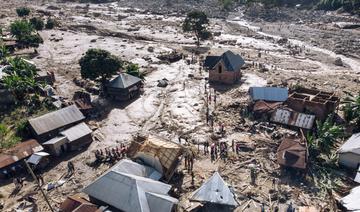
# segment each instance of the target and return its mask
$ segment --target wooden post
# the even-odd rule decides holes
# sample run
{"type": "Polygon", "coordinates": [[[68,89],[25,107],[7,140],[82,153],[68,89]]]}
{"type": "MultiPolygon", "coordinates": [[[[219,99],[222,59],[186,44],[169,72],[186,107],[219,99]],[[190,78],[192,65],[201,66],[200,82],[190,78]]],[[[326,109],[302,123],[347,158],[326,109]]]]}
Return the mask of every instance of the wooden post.
{"type": "Polygon", "coordinates": [[[26,166],[33,178],[36,182],[41,192],[49,207],[52,212],[55,212],[51,206],[49,201],[45,193],[40,185],[38,180],[34,173],[33,172],[31,168],[25,159],[24,162],[26,165],[26,166]]]}

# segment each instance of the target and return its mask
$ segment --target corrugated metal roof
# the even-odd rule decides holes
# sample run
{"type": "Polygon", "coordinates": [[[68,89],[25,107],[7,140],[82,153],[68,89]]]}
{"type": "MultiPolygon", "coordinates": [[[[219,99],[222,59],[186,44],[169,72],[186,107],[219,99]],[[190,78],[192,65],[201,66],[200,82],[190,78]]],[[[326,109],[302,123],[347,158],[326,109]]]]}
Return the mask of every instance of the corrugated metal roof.
{"type": "Polygon", "coordinates": [[[360,133],[356,133],[358,134],[354,134],[340,147],[339,152],[340,153],[345,153],[349,152],[357,154],[360,154],[360,133]]]}
{"type": "Polygon", "coordinates": [[[311,115],[300,113],[293,111],[285,109],[281,109],[279,108],[272,114],[271,121],[275,122],[292,126],[300,127],[301,128],[310,129],[312,128],[315,121],[315,115],[311,115]]]}
{"type": "Polygon", "coordinates": [[[37,165],[43,157],[49,156],[49,154],[45,152],[38,152],[33,154],[32,154],[28,160],[27,161],[27,162],[32,164],[37,165]]]}
{"type": "Polygon", "coordinates": [[[66,137],[69,142],[71,142],[78,139],[83,137],[92,133],[92,130],[83,122],[79,124],[64,131],[60,132],[60,134],[66,137]]]}
{"type": "Polygon", "coordinates": [[[287,88],[269,87],[250,87],[249,89],[249,93],[252,100],[256,101],[259,100],[270,101],[283,102],[287,100],[288,96],[288,90],[287,88]]]}
{"type": "Polygon", "coordinates": [[[162,174],[157,171],[153,168],[148,166],[137,163],[128,159],[126,159],[119,161],[117,164],[112,167],[112,171],[113,170],[117,172],[120,172],[128,174],[132,174],[138,176],[146,177],[154,180],[158,180],[161,178],[162,174]]]}
{"type": "Polygon", "coordinates": [[[83,192],[122,211],[131,212],[150,212],[154,211],[159,212],[170,212],[174,204],[178,203],[178,200],[167,195],[171,187],[170,185],[147,178],[130,174],[126,174],[112,169],[107,172],[85,188],[83,192]]]}
{"type": "Polygon", "coordinates": [[[44,145],[50,145],[58,143],[64,144],[68,142],[67,138],[65,136],[61,136],[59,137],[55,137],[51,139],[50,140],[45,142],[45,143],[42,144],[44,145]]]}
{"type": "Polygon", "coordinates": [[[32,155],[32,154],[43,150],[43,148],[36,140],[32,139],[33,140],[24,141],[9,149],[0,155],[0,169],[10,165],[18,161],[28,157],[32,155]]]}
{"type": "Polygon", "coordinates": [[[282,142],[278,148],[277,153],[277,160],[280,165],[288,166],[297,168],[304,169],[306,168],[307,160],[307,151],[305,145],[301,144],[299,139],[297,139],[285,138],[282,142]]]}
{"type": "Polygon", "coordinates": [[[357,186],[351,190],[350,194],[344,197],[340,200],[341,204],[348,210],[346,211],[360,211],[360,186],[357,186]]]}
{"type": "Polygon", "coordinates": [[[121,73],[121,74],[112,80],[108,83],[107,87],[116,88],[127,88],[135,84],[140,82],[142,80],[139,78],[125,73],[121,73]]]}
{"type": "Polygon", "coordinates": [[[244,59],[239,55],[237,54],[235,54],[231,51],[229,50],[225,52],[220,56],[207,56],[204,62],[204,66],[209,68],[211,69],[221,60],[222,60],[224,64],[227,71],[236,71],[240,69],[245,63],[244,59]]]}
{"type": "Polygon", "coordinates": [[[38,135],[40,135],[59,128],[85,119],[85,117],[75,105],[72,105],[67,107],[44,115],[36,118],[30,119],[29,122],[32,127],[38,135]]]}
{"type": "Polygon", "coordinates": [[[212,177],[207,180],[201,187],[194,192],[190,198],[190,199],[195,201],[206,202],[225,205],[235,206],[239,205],[238,204],[234,198],[234,195],[221,177],[218,172],[215,172],[212,177]]]}

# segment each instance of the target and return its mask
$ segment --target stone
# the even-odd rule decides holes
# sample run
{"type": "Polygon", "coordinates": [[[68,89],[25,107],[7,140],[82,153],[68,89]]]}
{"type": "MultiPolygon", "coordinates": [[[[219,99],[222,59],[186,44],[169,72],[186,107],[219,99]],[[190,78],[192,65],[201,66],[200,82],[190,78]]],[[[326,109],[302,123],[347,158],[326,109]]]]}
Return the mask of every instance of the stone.
{"type": "Polygon", "coordinates": [[[334,62],[335,65],[338,66],[343,66],[343,63],[341,58],[337,57],[334,62]]]}

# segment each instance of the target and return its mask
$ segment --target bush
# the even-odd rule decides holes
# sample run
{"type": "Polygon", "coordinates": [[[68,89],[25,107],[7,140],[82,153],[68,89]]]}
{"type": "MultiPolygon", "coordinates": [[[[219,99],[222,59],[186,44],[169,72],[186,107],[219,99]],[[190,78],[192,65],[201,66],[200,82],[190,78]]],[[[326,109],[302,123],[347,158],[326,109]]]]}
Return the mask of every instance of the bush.
{"type": "Polygon", "coordinates": [[[43,41],[42,37],[38,34],[34,34],[30,35],[27,35],[23,37],[19,40],[20,43],[26,47],[38,47],[40,43],[43,43],[43,41]]]}
{"type": "Polygon", "coordinates": [[[30,9],[26,7],[19,7],[21,8],[17,8],[16,11],[17,15],[20,17],[28,16],[30,13],[30,9]]]}
{"type": "Polygon", "coordinates": [[[30,22],[35,29],[39,31],[43,29],[44,27],[44,22],[41,18],[35,17],[34,17],[30,19],[30,22]]]}
{"type": "Polygon", "coordinates": [[[28,124],[27,120],[23,120],[17,123],[16,124],[15,128],[16,136],[20,137],[24,139],[30,138],[28,137],[30,136],[29,133],[28,124]]]}
{"type": "Polygon", "coordinates": [[[11,22],[10,29],[10,33],[14,36],[19,40],[26,35],[30,35],[34,30],[34,29],[31,23],[26,20],[17,20],[12,23],[11,22]]]}
{"type": "Polygon", "coordinates": [[[56,23],[54,19],[49,18],[48,17],[47,22],[45,26],[46,29],[53,29],[54,28],[56,23]]]}

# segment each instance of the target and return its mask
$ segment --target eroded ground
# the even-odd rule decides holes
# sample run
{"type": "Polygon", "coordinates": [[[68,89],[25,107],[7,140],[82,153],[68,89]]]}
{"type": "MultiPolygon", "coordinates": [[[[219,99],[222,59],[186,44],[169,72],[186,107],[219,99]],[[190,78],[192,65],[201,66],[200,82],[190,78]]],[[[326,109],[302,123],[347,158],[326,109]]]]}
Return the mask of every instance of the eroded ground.
{"type": "MultiPolygon", "coordinates": [[[[190,65],[186,62],[192,58],[192,54],[183,47],[194,47],[194,40],[191,35],[183,35],[181,28],[182,16],[154,14],[140,9],[125,8],[119,3],[100,4],[52,3],[26,3],[19,1],[5,2],[0,11],[8,16],[0,19],[0,23],[4,24],[16,18],[15,7],[25,4],[38,12],[48,11],[62,23],[57,29],[40,31],[45,43],[37,49],[39,55],[32,59],[41,70],[51,70],[55,72],[57,80],[55,85],[58,95],[71,99],[74,92],[83,89],[74,83],[74,78],[80,78],[78,61],[88,48],[102,48],[125,60],[139,63],[143,71],[147,72],[144,91],[141,97],[126,105],[111,103],[93,96],[94,100],[100,109],[100,117],[90,122],[93,127],[97,128],[94,134],[97,138],[88,149],[71,155],[56,162],[44,175],[45,182],[54,182],[61,178],[67,171],[66,165],[68,160],[75,162],[76,174],[62,186],[48,192],[52,205],[57,206],[69,195],[77,193],[84,187],[110,167],[105,165],[94,168],[88,166],[94,159],[94,150],[101,148],[112,147],[128,142],[138,133],[154,133],[176,141],[179,136],[188,136],[195,145],[214,137],[213,131],[206,123],[205,114],[208,99],[205,94],[206,72],[201,71],[199,62],[190,65]],[[173,51],[183,52],[188,57],[175,63],[165,65],[156,56],[173,51]],[[164,78],[169,79],[169,85],[165,88],[157,87],[157,81],[164,78]],[[155,51],[148,51],[149,47],[153,47],[155,51]],[[190,78],[189,73],[196,77],[190,78]]],[[[222,32],[212,40],[204,42],[202,46],[208,48],[210,54],[221,54],[228,49],[242,55],[248,64],[241,82],[233,87],[217,87],[218,100],[215,107],[213,101],[210,107],[215,116],[215,132],[221,123],[225,124],[226,135],[220,139],[229,142],[248,135],[256,150],[249,152],[244,152],[237,156],[232,152],[227,162],[218,160],[212,164],[208,155],[204,157],[201,145],[194,167],[195,179],[195,188],[191,184],[191,178],[187,171],[182,171],[185,175],[180,189],[181,201],[178,208],[186,208],[190,204],[185,198],[217,169],[234,189],[240,204],[237,211],[249,211],[260,210],[261,203],[265,203],[267,209],[279,203],[269,201],[268,194],[274,177],[287,203],[292,202],[297,206],[311,205],[323,210],[333,208],[331,200],[317,194],[314,186],[296,175],[282,174],[276,162],[276,150],[280,140],[271,138],[272,134],[258,128],[254,133],[251,129],[254,122],[244,117],[242,113],[248,99],[247,90],[251,85],[271,85],[290,86],[298,84],[336,92],[342,97],[347,92],[355,93],[359,90],[360,74],[359,43],[360,30],[334,30],[332,23],[296,23],[278,22],[270,23],[262,21],[248,22],[241,11],[232,13],[226,20],[211,18],[211,32],[222,32]],[[255,164],[258,168],[257,186],[250,185],[250,164],[255,164]],[[344,46],[342,51],[334,47],[339,39],[344,40],[352,40],[352,45],[344,46]],[[344,66],[336,66],[334,62],[337,57],[342,59],[344,66]],[[287,43],[277,42],[283,37],[289,38],[287,43]]],[[[23,188],[16,196],[8,197],[14,188],[12,183],[6,182],[1,186],[2,201],[5,206],[5,211],[11,211],[18,206],[23,196],[34,191],[35,186],[28,180],[23,188]]],[[[39,211],[49,211],[41,195],[37,190],[35,195],[39,211]]],[[[284,135],[294,133],[277,126],[276,130],[284,135]]],[[[195,60],[199,61],[199,55],[195,56],[195,60]]],[[[287,204],[279,204],[281,209],[287,204]]],[[[215,93],[212,87],[209,92],[215,93]]]]}

